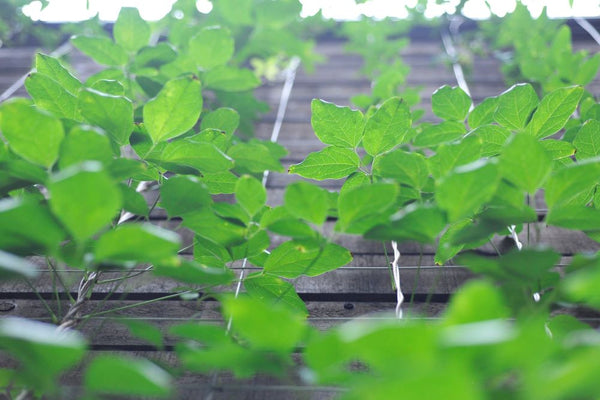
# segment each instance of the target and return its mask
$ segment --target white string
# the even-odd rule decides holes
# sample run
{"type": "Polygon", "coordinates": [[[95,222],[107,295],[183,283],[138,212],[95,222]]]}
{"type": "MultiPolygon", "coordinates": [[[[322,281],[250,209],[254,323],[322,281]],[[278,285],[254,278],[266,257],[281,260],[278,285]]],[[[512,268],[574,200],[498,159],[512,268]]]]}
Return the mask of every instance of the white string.
{"type": "Polygon", "coordinates": [[[402,319],[403,315],[402,305],[404,300],[404,296],[401,289],[401,282],[400,273],[399,262],[401,255],[400,251],[398,249],[398,245],[396,241],[391,242],[393,248],[394,258],[391,264],[392,265],[392,269],[395,287],[396,287],[397,303],[395,311],[397,318],[402,319]]]}
{"type": "Polygon", "coordinates": [[[600,46],[600,34],[586,19],[579,17],[573,18],[600,46]]]}

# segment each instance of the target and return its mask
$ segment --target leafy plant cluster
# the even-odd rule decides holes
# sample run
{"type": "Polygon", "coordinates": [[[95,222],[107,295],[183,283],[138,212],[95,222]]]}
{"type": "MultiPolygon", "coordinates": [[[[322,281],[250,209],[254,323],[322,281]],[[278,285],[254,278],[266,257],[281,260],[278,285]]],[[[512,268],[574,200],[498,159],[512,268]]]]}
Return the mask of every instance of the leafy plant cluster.
{"type": "Polygon", "coordinates": [[[491,46],[503,63],[502,70],[509,84],[526,81],[534,84],[539,92],[546,93],[564,86],[577,85],[586,86],[594,79],[600,66],[600,55],[596,54],[591,55],[585,50],[573,51],[571,43],[571,31],[568,25],[560,20],[553,20],[547,17],[545,7],[539,18],[533,18],[526,6],[518,2],[515,11],[502,18],[494,18],[481,24],[483,33],[491,42],[491,46]],[[525,36],[529,40],[522,40],[525,36]]]}
{"type": "MultiPolygon", "coordinates": [[[[296,51],[274,47],[263,53],[238,37],[259,34],[261,17],[271,21],[274,2],[260,2],[265,8],[243,8],[236,2],[221,1],[214,17],[220,26],[208,25],[190,15],[169,19],[167,39],[152,44],[152,30],[134,9],[122,9],[111,36],[77,36],[72,43],[107,68],[82,83],[57,59],[39,53],[35,70],[24,83],[32,99],[15,99],[0,105],[0,130],[5,141],[0,149],[0,276],[35,280],[41,260],[61,283],[60,269],[81,269],[82,279],[75,297],[63,286],[70,307],[63,313],[46,304],[54,324],[11,318],[0,320],[0,347],[21,363],[18,371],[2,370],[0,377],[9,398],[31,390],[34,395],[61,395],[56,383],[61,373],[77,366],[83,369],[85,395],[173,396],[173,378],[186,371],[200,372],[229,371],[242,378],[264,372],[280,376],[294,365],[292,355],[301,353],[305,381],[348,388],[340,396],[347,399],[444,396],[458,399],[505,398],[576,399],[597,397],[600,390],[597,377],[598,333],[571,316],[553,313],[556,304],[598,308],[599,256],[577,255],[557,274],[561,255],[528,237],[526,247],[490,258],[460,251],[481,247],[511,227],[538,223],[580,231],[597,240],[600,229],[600,160],[598,104],[581,86],[561,87],[539,96],[532,84],[519,84],[471,109],[472,101],[460,88],[444,86],[432,95],[432,108],[440,123],[417,123],[418,115],[401,96],[377,99],[363,112],[316,99],[312,103],[312,128],[325,147],[290,168],[290,172],[313,180],[343,180],[339,194],[304,181],[287,186],[282,205],[270,208],[261,179],[265,171],[280,171],[285,150],[277,144],[236,136],[258,107],[250,92],[261,83],[249,66],[250,57],[292,56],[296,51]],[[350,263],[352,255],[325,233],[326,219],[335,219],[334,234],[349,234],[375,240],[437,244],[436,263],[442,265],[453,258],[482,276],[465,285],[452,299],[443,316],[434,322],[417,319],[352,322],[322,333],[306,323],[307,309],[289,280],[304,276],[315,276],[350,263]],[[221,304],[224,325],[183,322],[169,327],[180,366],[160,366],[146,359],[112,355],[92,356],[78,327],[89,319],[116,311],[103,310],[85,314],[82,305],[97,286],[122,282],[142,272],[176,280],[180,286],[171,296],[203,301],[215,296],[221,304]],[[170,220],[194,233],[193,244],[183,243],[178,233],[148,222],[153,211],[164,210],[170,220]],[[235,278],[232,267],[250,262],[259,272],[235,278]],[[548,210],[540,216],[529,200],[542,192],[548,210]],[[142,193],[148,185],[159,192],[159,200],[149,206],[142,193]],[[239,278],[245,292],[239,296],[228,293],[239,278]],[[249,18],[237,28],[229,11],[249,18]],[[123,272],[117,280],[103,278],[115,268],[123,272]],[[274,247],[273,234],[286,238],[274,247]]],[[[133,334],[161,347],[164,334],[147,323],[129,324],[133,334]]]]}

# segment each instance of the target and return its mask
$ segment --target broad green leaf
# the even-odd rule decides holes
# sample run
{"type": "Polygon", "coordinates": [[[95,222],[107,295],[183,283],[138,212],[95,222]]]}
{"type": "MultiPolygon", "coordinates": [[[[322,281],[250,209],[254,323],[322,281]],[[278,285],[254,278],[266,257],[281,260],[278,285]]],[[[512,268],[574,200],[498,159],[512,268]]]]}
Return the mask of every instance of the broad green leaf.
{"type": "Polygon", "coordinates": [[[271,232],[297,239],[314,238],[317,234],[311,227],[309,224],[291,215],[285,207],[276,207],[263,214],[260,225],[271,232]]]}
{"type": "Polygon", "coordinates": [[[65,89],[61,84],[50,77],[35,72],[28,75],[25,81],[25,87],[37,106],[52,113],[57,117],[78,120],[78,101],[76,96],[65,89]]]}
{"type": "Polygon", "coordinates": [[[113,154],[109,139],[104,133],[91,127],[83,126],[75,126],[62,141],[60,152],[60,157],[58,161],[60,169],[88,160],[93,160],[98,161],[107,166],[113,158],[113,154]]]}
{"type": "Polygon", "coordinates": [[[298,239],[285,242],[273,250],[267,259],[264,268],[266,272],[286,278],[295,278],[301,276],[316,276],[340,267],[348,263],[352,260],[352,256],[348,250],[336,244],[330,243],[323,243],[313,239],[298,239]]]}
{"type": "Polygon", "coordinates": [[[273,1],[269,2],[264,2],[258,3],[254,6],[257,25],[262,26],[266,26],[277,29],[285,29],[286,25],[297,19],[302,9],[301,3],[293,1],[273,1]]]}
{"type": "Polygon", "coordinates": [[[327,191],[313,184],[302,181],[291,183],[287,187],[284,196],[284,204],[285,208],[291,215],[313,223],[320,226],[325,220],[329,208],[327,191]]]}
{"type": "Polygon", "coordinates": [[[423,243],[432,243],[444,228],[446,224],[446,219],[442,210],[435,206],[419,204],[411,204],[392,216],[389,222],[375,226],[365,233],[366,238],[378,240],[394,240],[399,242],[410,241],[417,241],[423,243]]]}
{"type": "Polygon", "coordinates": [[[154,275],[171,278],[188,284],[213,286],[218,285],[226,285],[231,283],[234,278],[233,272],[229,268],[208,266],[201,262],[183,259],[179,264],[161,264],[154,266],[153,271],[154,275]]]}
{"type": "Polygon", "coordinates": [[[367,229],[376,223],[376,215],[385,213],[391,206],[395,204],[398,193],[398,186],[394,184],[378,183],[360,186],[346,191],[340,194],[338,201],[338,226],[335,228],[343,232],[358,233],[365,228],[364,223],[368,223],[367,229]]]}
{"type": "Polygon", "coordinates": [[[477,136],[481,138],[482,142],[482,152],[481,156],[486,157],[495,156],[499,154],[506,141],[511,136],[511,131],[503,127],[496,125],[490,125],[481,126],[470,132],[469,136],[477,136]]]}
{"type": "Polygon", "coordinates": [[[203,172],[210,173],[214,173],[226,171],[233,167],[233,161],[211,143],[202,142],[198,142],[190,138],[167,142],[158,162],[166,168],[176,170],[178,166],[190,168],[203,172]]]}
{"type": "Polygon", "coordinates": [[[229,247],[245,243],[245,236],[247,232],[246,226],[236,221],[232,221],[215,215],[212,210],[201,209],[201,210],[193,213],[187,214],[182,223],[183,226],[187,227],[193,231],[199,236],[207,240],[225,247],[229,247]]]}
{"type": "Polygon", "coordinates": [[[367,153],[373,156],[392,150],[396,146],[406,142],[406,134],[412,123],[410,110],[407,104],[401,99],[396,96],[385,101],[367,121],[362,141],[363,146],[367,153]]]}
{"type": "Polygon", "coordinates": [[[357,110],[352,110],[348,107],[341,107],[331,103],[318,99],[314,99],[311,103],[311,124],[316,135],[322,143],[344,148],[353,148],[357,147],[363,137],[365,126],[365,119],[362,113],[357,110]]]}
{"type": "Polygon", "coordinates": [[[2,135],[8,142],[10,149],[16,154],[28,161],[46,167],[51,167],[58,157],[60,146],[64,136],[63,126],[58,119],[29,105],[27,102],[17,99],[3,104],[0,108],[0,128],[2,135]]]}
{"type": "Polygon", "coordinates": [[[133,128],[133,105],[130,100],[122,96],[115,96],[99,92],[92,89],[85,89],[79,92],[79,105],[82,116],[89,122],[104,129],[115,142],[121,146],[127,144],[133,128]]]}
{"type": "Polygon", "coordinates": [[[545,96],[541,101],[531,120],[527,126],[526,131],[538,138],[543,138],[554,134],[564,127],[567,121],[576,109],[579,102],[583,94],[583,88],[578,86],[564,88],[558,89],[545,96]]]}
{"type": "Polygon", "coordinates": [[[149,208],[145,198],[141,193],[137,191],[133,188],[124,183],[120,183],[119,187],[121,191],[122,203],[122,207],[124,210],[133,214],[136,216],[140,216],[149,217],[149,208]]]}
{"type": "Polygon", "coordinates": [[[546,223],[552,225],[570,229],[581,230],[600,230],[600,210],[594,208],[582,206],[566,206],[562,207],[555,207],[551,209],[546,217],[546,223]]]}
{"type": "Polygon", "coordinates": [[[93,83],[90,88],[103,93],[109,94],[115,96],[125,96],[125,89],[123,85],[119,81],[115,80],[104,79],[100,79],[93,83]]]}
{"type": "Polygon", "coordinates": [[[464,121],[472,104],[470,97],[461,88],[444,85],[433,93],[432,98],[432,109],[435,115],[443,119],[450,121],[464,121]]]}
{"type": "Polygon", "coordinates": [[[573,141],[573,144],[576,149],[576,156],[577,160],[581,160],[598,156],[600,155],[600,121],[594,120],[589,120],[584,123],[573,141]]]}
{"type": "Polygon", "coordinates": [[[182,77],[168,81],[156,97],[150,100],[144,105],[143,112],[143,118],[145,126],[154,144],[163,141],[173,138],[182,134],[193,128],[197,122],[203,107],[202,91],[200,82],[195,77],[182,77]]]}
{"type": "Polygon", "coordinates": [[[529,84],[518,84],[513,86],[498,97],[497,108],[494,116],[494,120],[508,129],[517,130],[523,129],[529,120],[531,114],[538,104],[539,100],[534,88],[529,84]]]}
{"type": "Polygon", "coordinates": [[[483,141],[481,137],[477,135],[471,135],[466,137],[458,143],[444,144],[440,145],[436,150],[436,154],[427,159],[430,171],[435,178],[438,179],[446,175],[456,167],[470,163],[480,159],[482,155],[483,141]]]}
{"type": "Polygon", "coordinates": [[[245,143],[241,142],[231,147],[227,153],[230,157],[234,159],[236,167],[240,167],[252,173],[261,173],[267,170],[282,172],[283,168],[277,156],[273,154],[268,147],[260,143],[245,143]]]}
{"type": "Polygon", "coordinates": [[[189,40],[189,50],[197,66],[204,70],[208,70],[215,67],[226,64],[231,58],[234,52],[234,40],[229,30],[225,28],[212,26],[203,29],[189,40]]]}
{"type": "Polygon", "coordinates": [[[259,180],[249,175],[244,175],[237,180],[235,191],[235,196],[238,203],[248,214],[250,216],[256,215],[265,205],[267,197],[267,193],[265,188],[259,180]]]}
{"type": "Polygon", "coordinates": [[[165,371],[153,363],[145,359],[111,355],[101,355],[95,357],[89,364],[86,370],[84,380],[86,390],[96,393],[142,397],[169,397],[172,391],[171,376],[165,371]]]}
{"type": "Polygon", "coordinates": [[[529,135],[523,134],[517,134],[506,144],[500,157],[499,168],[502,176],[520,188],[532,194],[542,185],[550,173],[552,168],[552,160],[544,148],[537,139],[529,135]]]}
{"type": "Polygon", "coordinates": [[[233,193],[235,189],[235,185],[237,181],[238,177],[229,171],[224,172],[210,173],[204,173],[200,181],[205,184],[211,194],[228,194],[233,193]]]}
{"type": "Polygon", "coordinates": [[[95,243],[94,254],[96,261],[105,264],[115,264],[127,267],[132,267],[143,263],[172,265],[177,264],[177,253],[181,244],[179,236],[175,233],[150,224],[140,224],[126,223],[101,235],[95,243]]]}
{"type": "Polygon", "coordinates": [[[565,158],[570,157],[575,154],[576,150],[574,146],[570,143],[562,140],[547,139],[540,141],[540,143],[553,160],[557,160],[565,158]]]}
{"type": "Polygon", "coordinates": [[[463,244],[455,245],[453,238],[455,234],[467,226],[471,224],[471,220],[466,219],[464,220],[460,220],[450,225],[446,231],[440,236],[434,259],[435,265],[443,265],[454,257],[464,248],[463,244]]]}
{"type": "Polygon", "coordinates": [[[210,69],[204,76],[204,82],[207,87],[214,90],[221,90],[227,92],[242,92],[250,90],[260,86],[261,82],[259,78],[249,69],[226,66],[221,66],[210,69]]]}
{"type": "Polygon", "coordinates": [[[498,103],[498,97],[489,97],[485,99],[470,112],[468,118],[468,124],[471,129],[475,129],[481,126],[489,124],[494,121],[494,116],[498,103]]]}
{"type": "Polygon", "coordinates": [[[223,246],[203,238],[199,236],[195,236],[194,241],[194,260],[204,265],[214,267],[218,267],[225,270],[226,264],[232,261],[232,258],[227,249],[223,246]]]}
{"type": "Polygon", "coordinates": [[[253,16],[253,9],[255,5],[251,0],[221,0],[217,6],[216,12],[228,22],[234,25],[252,25],[254,21],[253,16]]]}
{"type": "Polygon", "coordinates": [[[224,132],[229,136],[231,136],[239,126],[240,116],[238,112],[231,108],[224,108],[219,108],[203,116],[200,126],[201,130],[210,129],[215,129],[224,132]]]}
{"type": "Polygon", "coordinates": [[[476,162],[459,167],[440,181],[436,182],[437,187],[436,189],[435,198],[442,209],[446,210],[449,222],[453,222],[466,217],[470,217],[479,210],[484,203],[492,198],[498,185],[499,179],[498,167],[490,161],[485,161],[481,160],[476,162]]]}
{"type": "Polygon", "coordinates": [[[278,352],[290,352],[304,337],[307,331],[307,326],[302,315],[293,312],[283,306],[275,306],[253,298],[245,296],[235,298],[231,296],[222,300],[224,316],[232,320],[232,331],[247,342],[253,348],[278,352]],[[272,329],[273,321],[277,321],[277,329],[272,329]]]}
{"type": "Polygon", "coordinates": [[[299,164],[290,165],[289,172],[295,174],[308,178],[317,180],[332,179],[341,179],[346,177],[357,170],[360,165],[360,160],[357,154],[353,150],[331,146],[318,152],[309,154],[304,161],[299,164]]]}
{"type": "Polygon", "coordinates": [[[0,280],[18,277],[22,277],[28,279],[35,278],[39,273],[37,266],[25,258],[22,258],[10,253],[0,250],[0,280]]]}
{"type": "Polygon", "coordinates": [[[0,247],[1,249],[24,254],[31,254],[38,251],[45,251],[51,253],[58,247],[65,238],[66,234],[61,227],[53,217],[47,207],[30,198],[6,198],[0,201],[0,247]]]}
{"type": "Polygon", "coordinates": [[[50,391],[55,386],[58,375],[66,370],[75,366],[84,357],[86,350],[86,341],[80,333],[74,330],[58,330],[55,325],[25,319],[8,317],[0,320],[0,347],[20,361],[22,371],[29,382],[33,382],[36,388],[42,391],[50,391]]]}
{"type": "Polygon", "coordinates": [[[162,184],[160,188],[160,206],[166,209],[169,217],[181,216],[185,214],[197,211],[212,204],[212,199],[206,186],[196,177],[179,175],[171,177],[162,184]]]}
{"type": "Polygon", "coordinates": [[[249,232],[246,236],[246,241],[236,246],[231,249],[232,258],[235,260],[250,259],[257,257],[262,256],[266,250],[267,250],[271,243],[269,235],[265,230],[261,230],[257,227],[250,225],[249,232]],[[256,231],[255,233],[251,233],[252,231],[256,231]]]}
{"type": "Polygon", "coordinates": [[[113,28],[113,35],[116,43],[126,50],[133,53],[137,52],[138,50],[147,45],[150,39],[151,29],[149,25],[145,20],[141,18],[138,9],[133,7],[122,7],[113,28]]]}
{"type": "Polygon", "coordinates": [[[36,53],[35,66],[37,72],[50,78],[59,83],[65,90],[74,95],[76,95],[83,84],[65,68],[58,59],[51,56],[40,53],[36,53]]]}
{"type": "Polygon", "coordinates": [[[445,323],[449,325],[467,324],[475,322],[509,318],[511,314],[500,291],[491,282],[480,280],[474,280],[465,284],[452,300],[445,312],[445,323]],[[477,303],[477,307],[472,306],[477,303]]]}
{"type": "Polygon", "coordinates": [[[278,277],[268,274],[253,274],[244,279],[244,287],[249,296],[257,299],[267,304],[282,305],[299,314],[304,316],[308,316],[306,305],[298,295],[292,284],[278,277]]]}
{"type": "Polygon", "coordinates": [[[546,204],[551,208],[568,202],[582,193],[587,191],[600,182],[600,160],[597,158],[592,158],[563,168],[554,173],[548,180],[545,185],[545,196],[546,204]]]}
{"type": "Polygon", "coordinates": [[[90,57],[100,64],[110,66],[123,66],[127,64],[128,60],[127,52],[120,46],[116,44],[108,37],[94,36],[74,36],[71,40],[74,46],[82,52],[90,57]]]}
{"type": "Polygon", "coordinates": [[[418,147],[429,147],[431,148],[441,144],[451,142],[462,138],[466,132],[464,124],[460,122],[450,121],[445,121],[439,124],[428,126],[414,138],[413,144],[418,147]]]}
{"type": "Polygon", "coordinates": [[[99,163],[91,161],[68,168],[54,176],[48,184],[50,196],[49,204],[52,211],[70,232],[77,241],[85,241],[101,229],[109,224],[118,212],[122,205],[121,192],[116,184],[101,167],[99,163]]]}

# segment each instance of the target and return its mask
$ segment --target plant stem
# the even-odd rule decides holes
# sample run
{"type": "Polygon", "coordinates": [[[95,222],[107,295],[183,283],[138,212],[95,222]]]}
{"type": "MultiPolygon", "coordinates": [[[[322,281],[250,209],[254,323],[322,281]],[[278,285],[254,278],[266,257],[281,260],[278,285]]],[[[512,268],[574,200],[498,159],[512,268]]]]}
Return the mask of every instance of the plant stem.
{"type": "Polygon", "coordinates": [[[193,290],[186,290],[188,291],[180,292],[158,298],[132,304],[107,310],[94,313],[87,314],[84,318],[86,319],[103,315],[109,314],[115,312],[124,310],[149,304],[155,303],[156,302],[161,301],[180,296],[179,295],[196,292],[193,290]]]}

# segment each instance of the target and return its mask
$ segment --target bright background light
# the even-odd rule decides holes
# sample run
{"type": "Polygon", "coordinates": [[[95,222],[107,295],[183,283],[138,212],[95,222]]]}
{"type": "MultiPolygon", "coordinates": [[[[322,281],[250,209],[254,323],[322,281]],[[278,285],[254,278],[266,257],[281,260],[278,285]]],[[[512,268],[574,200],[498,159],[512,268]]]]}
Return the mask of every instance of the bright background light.
{"type": "MultiPolygon", "coordinates": [[[[175,0],[50,0],[48,6],[42,11],[42,2],[35,0],[23,9],[32,19],[53,22],[78,21],[90,18],[97,14],[101,20],[112,21],[116,19],[121,7],[137,7],[142,17],[148,20],[157,20],[165,16],[170,10],[175,0]]],[[[357,4],[352,0],[300,0],[303,5],[302,16],[314,15],[322,8],[324,17],[343,20],[350,20],[355,19],[362,15],[378,18],[390,17],[403,18],[408,15],[406,7],[415,7],[417,0],[370,0],[361,4],[357,4]]],[[[569,4],[569,0],[523,0],[534,16],[539,15],[543,6],[547,6],[548,15],[552,18],[580,16],[585,17],[600,17],[600,0],[574,0],[572,8],[569,4]]],[[[469,0],[465,6],[464,13],[468,18],[481,19],[489,18],[490,14],[485,0],[469,0]]],[[[453,0],[452,4],[436,5],[434,0],[430,0],[425,14],[427,18],[441,15],[445,12],[453,12],[455,7],[459,0],[453,0]]],[[[516,0],[487,0],[495,14],[502,16],[515,9],[516,0]]],[[[203,13],[209,12],[212,7],[210,0],[199,0],[196,7],[203,13]]]]}

